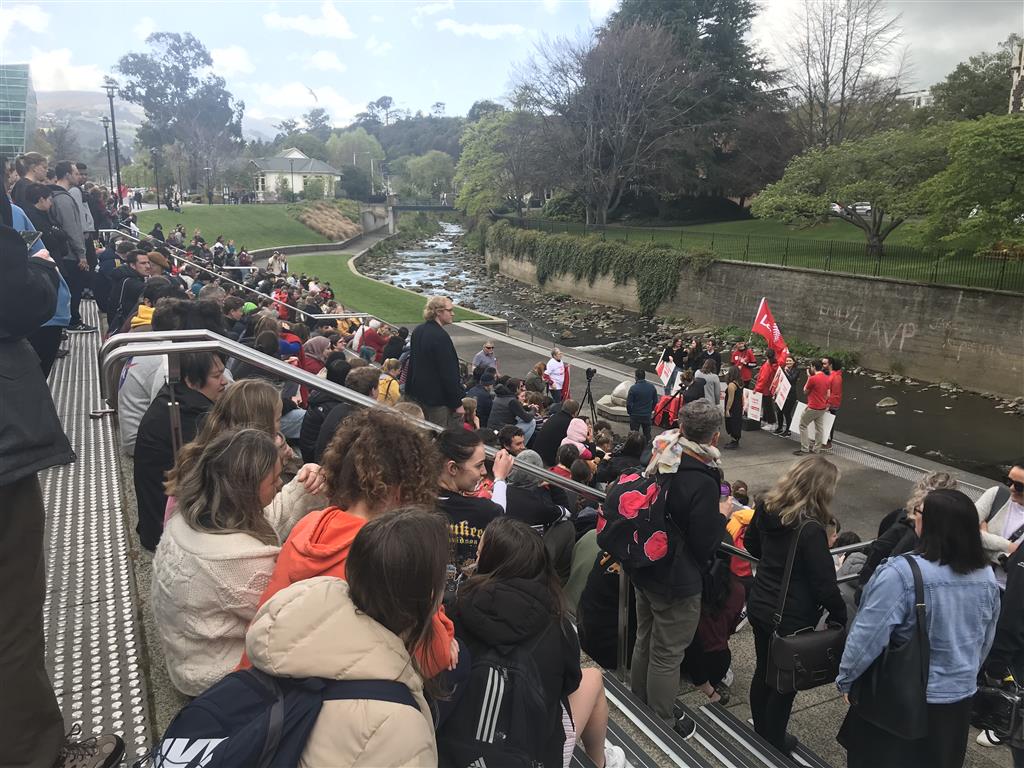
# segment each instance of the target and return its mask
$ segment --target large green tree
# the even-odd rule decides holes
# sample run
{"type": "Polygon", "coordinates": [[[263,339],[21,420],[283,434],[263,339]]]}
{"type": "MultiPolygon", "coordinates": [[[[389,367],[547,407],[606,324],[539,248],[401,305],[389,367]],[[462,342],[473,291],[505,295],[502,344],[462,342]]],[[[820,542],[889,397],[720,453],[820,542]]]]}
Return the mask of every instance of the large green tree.
{"type": "Polygon", "coordinates": [[[177,143],[188,152],[189,176],[193,186],[197,185],[202,167],[210,167],[217,171],[243,147],[241,124],[245,103],[235,99],[226,88],[224,79],[212,73],[212,57],[203,44],[191,34],[156,32],[145,39],[150,51],[143,53],[130,53],[120,58],[115,68],[124,78],[120,88],[121,97],[144,108],[145,119],[137,134],[137,141],[144,147],[157,147],[177,143]]]}
{"type": "Polygon", "coordinates": [[[927,212],[925,236],[957,247],[989,249],[997,243],[1019,246],[1024,244],[1024,115],[989,115],[978,120],[955,123],[949,143],[949,163],[946,168],[922,185],[918,195],[920,207],[927,212]]]}
{"type": "Polygon", "coordinates": [[[452,157],[443,152],[432,150],[421,156],[410,158],[406,164],[409,185],[418,193],[434,198],[442,193],[451,191],[455,168],[452,157]]]}
{"type": "Polygon", "coordinates": [[[306,128],[306,131],[316,137],[320,142],[326,142],[331,134],[331,121],[330,116],[325,109],[317,107],[304,114],[302,118],[306,128]]]}
{"type": "Polygon", "coordinates": [[[501,111],[490,113],[467,127],[462,137],[462,153],[456,170],[455,185],[459,191],[457,205],[471,215],[479,215],[510,204],[521,217],[529,195],[543,180],[543,149],[539,121],[533,114],[522,112],[501,111]]]}
{"type": "Polygon", "coordinates": [[[1012,80],[1010,73],[1013,53],[1021,42],[1021,36],[1013,34],[993,52],[982,52],[959,64],[942,82],[932,86],[931,91],[934,100],[932,111],[939,119],[962,120],[971,120],[987,114],[1006,114],[1012,80]]]}
{"type": "Polygon", "coordinates": [[[776,218],[788,223],[814,223],[832,216],[837,217],[863,230],[870,254],[881,255],[885,238],[911,216],[926,213],[926,206],[919,192],[919,186],[946,167],[950,124],[944,124],[919,131],[888,131],[857,141],[849,141],[837,146],[810,150],[790,162],[781,180],[765,188],[752,203],[752,212],[759,217],[776,218]]]}

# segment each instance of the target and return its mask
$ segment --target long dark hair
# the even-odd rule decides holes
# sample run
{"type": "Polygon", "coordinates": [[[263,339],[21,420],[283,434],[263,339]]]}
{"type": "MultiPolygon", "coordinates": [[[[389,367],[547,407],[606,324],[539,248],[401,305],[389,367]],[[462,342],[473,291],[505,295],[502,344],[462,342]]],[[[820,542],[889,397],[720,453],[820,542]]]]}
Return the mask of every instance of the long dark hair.
{"type": "Polygon", "coordinates": [[[926,559],[949,567],[957,573],[965,574],[987,566],[988,562],[981,543],[976,507],[965,494],[957,490],[945,488],[931,491],[925,496],[921,513],[921,531],[920,542],[916,551],[926,559]]]}
{"type": "Polygon", "coordinates": [[[565,614],[565,600],[561,586],[540,535],[528,525],[511,517],[503,516],[491,521],[484,530],[475,573],[459,591],[467,595],[491,582],[517,578],[535,580],[544,585],[550,593],[555,617],[560,618],[565,614]]]}
{"type": "Polygon", "coordinates": [[[359,531],[352,544],[345,565],[346,577],[352,602],[359,611],[372,618],[400,638],[408,651],[418,672],[422,673],[415,661],[416,648],[430,648],[433,615],[437,612],[445,586],[448,557],[448,530],[442,516],[423,507],[411,506],[396,509],[367,522],[359,531]]]}

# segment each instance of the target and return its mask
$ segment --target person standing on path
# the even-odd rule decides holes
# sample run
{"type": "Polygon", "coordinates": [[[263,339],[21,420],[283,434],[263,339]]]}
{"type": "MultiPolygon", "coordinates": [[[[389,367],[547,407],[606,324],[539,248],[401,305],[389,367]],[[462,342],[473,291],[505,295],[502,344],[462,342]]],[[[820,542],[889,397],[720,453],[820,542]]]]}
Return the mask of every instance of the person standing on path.
{"type": "Polygon", "coordinates": [[[479,367],[488,368],[493,368],[497,376],[498,366],[495,351],[495,342],[489,338],[485,342],[481,351],[477,352],[472,361],[472,367],[474,370],[479,367]]]}
{"type": "Polygon", "coordinates": [[[89,270],[80,203],[72,197],[70,190],[77,187],[81,176],[75,163],[68,161],[62,161],[56,164],[56,183],[50,187],[52,193],[51,217],[67,238],[68,252],[58,266],[69,288],[71,297],[70,308],[71,317],[68,332],[94,332],[96,327],[83,323],[80,313],[80,304],[83,290],[85,286],[89,270]]]}
{"type": "Polygon", "coordinates": [[[560,349],[556,347],[551,350],[551,357],[548,361],[545,367],[545,376],[548,382],[549,392],[555,403],[561,402],[563,398],[562,394],[565,382],[565,372],[566,366],[561,360],[562,353],[560,349]]]}
{"type": "Polygon", "coordinates": [[[429,299],[424,310],[424,322],[412,331],[405,395],[420,404],[427,419],[443,427],[457,427],[461,422],[464,411],[461,400],[465,395],[457,353],[451,338],[443,327],[453,322],[454,306],[449,297],[434,296],[429,299]]]}
{"type": "Polygon", "coordinates": [[[732,438],[731,442],[722,447],[726,449],[739,449],[742,432],[743,408],[743,392],[742,369],[734,365],[730,368],[726,378],[725,419],[725,426],[727,434],[732,438]]]}
{"type": "Polygon", "coordinates": [[[668,382],[665,384],[664,391],[665,396],[673,394],[674,386],[681,370],[685,365],[688,354],[688,350],[684,349],[682,338],[676,336],[670,345],[666,347],[662,355],[661,360],[665,362],[672,362],[675,367],[669,377],[668,382]]]}
{"type": "Polygon", "coordinates": [[[774,403],[772,386],[778,367],[775,350],[769,349],[766,354],[766,359],[759,370],[755,385],[755,392],[762,394],[762,422],[769,424],[774,424],[779,420],[774,403]]]}
{"type": "Polygon", "coordinates": [[[791,434],[790,429],[797,399],[797,385],[799,377],[799,372],[792,356],[787,356],[784,363],[782,370],[790,386],[789,392],[783,405],[779,412],[780,416],[778,425],[774,433],[787,437],[791,434]]]}
{"type": "Polygon", "coordinates": [[[740,341],[735,346],[731,355],[731,361],[732,365],[739,368],[741,374],[742,384],[745,388],[753,378],[753,369],[756,365],[756,359],[753,351],[748,348],[746,342],[740,341]]]}
{"type": "Polygon", "coordinates": [[[812,368],[807,369],[808,379],[804,386],[804,391],[807,395],[807,404],[801,416],[799,428],[801,447],[793,455],[800,455],[819,452],[824,441],[824,416],[827,411],[829,394],[829,378],[823,371],[823,365],[821,360],[815,360],[812,368]],[[815,430],[815,439],[813,445],[809,439],[806,428],[813,422],[815,430]]]}
{"type": "Polygon", "coordinates": [[[642,431],[646,442],[650,442],[653,419],[653,412],[658,400],[657,390],[651,382],[646,381],[646,372],[642,369],[636,369],[635,374],[636,382],[629,388],[627,396],[627,413],[629,417],[630,431],[642,431]]]}
{"type": "Polygon", "coordinates": [[[822,358],[823,372],[829,375],[830,390],[827,403],[829,412],[835,417],[832,423],[827,441],[823,445],[823,450],[831,450],[836,421],[842,402],[842,395],[843,375],[841,362],[832,357],[822,358]]]}

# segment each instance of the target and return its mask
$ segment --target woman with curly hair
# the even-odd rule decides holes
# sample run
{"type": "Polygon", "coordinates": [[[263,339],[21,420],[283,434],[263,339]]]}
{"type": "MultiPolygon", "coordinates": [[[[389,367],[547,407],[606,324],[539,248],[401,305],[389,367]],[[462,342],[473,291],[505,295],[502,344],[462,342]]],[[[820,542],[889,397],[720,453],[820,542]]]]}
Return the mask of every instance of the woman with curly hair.
{"type": "MultiPolygon", "coordinates": [[[[259,601],[260,605],[291,584],[318,576],[345,578],[346,561],[355,536],[366,523],[397,507],[411,505],[434,506],[436,502],[436,480],[440,463],[439,455],[426,433],[408,424],[402,417],[375,408],[354,413],[344,420],[329,443],[321,464],[329,507],[309,514],[295,526],[283,546],[268,586],[259,601]]],[[[456,665],[458,656],[453,625],[441,608],[434,616],[428,637],[417,647],[416,658],[426,678],[432,678],[456,665]]]]}

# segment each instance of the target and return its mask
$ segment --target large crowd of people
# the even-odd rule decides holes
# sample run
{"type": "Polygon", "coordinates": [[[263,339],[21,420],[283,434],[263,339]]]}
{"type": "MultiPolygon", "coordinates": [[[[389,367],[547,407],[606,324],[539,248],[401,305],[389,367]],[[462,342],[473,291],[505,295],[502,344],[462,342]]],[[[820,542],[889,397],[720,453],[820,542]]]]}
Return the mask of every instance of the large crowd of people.
{"type": "MultiPolygon", "coordinates": [[[[787,727],[798,689],[780,683],[780,640],[816,627],[849,628],[831,673],[819,679],[854,701],[838,736],[854,766],[961,766],[978,675],[1005,679],[1024,671],[1024,639],[1019,618],[998,607],[1023,603],[1017,542],[1024,533],[1024,461],[975,505],[946,474],[927,475],[859,557],[834,558],[829,549],[846,541],[830,508],[839,478],[822,418],[842,406],[841,364],[826,356],[808,369],[799,458],[771,488],[753,495],[741,479],[726,477],[721,448],[736,449],[749,419],[743,403],[759,393],[764,423],[787,435],[798,395],[797,362],[758,356],[740,342],[725,359],[713,340],[673,341],[662,356],[674,364],[661,395],[638,369],[627,400],[628,435],[581,412],[560,348],[517,376],[489,339],[466,366],[446,330],[455,309],[448,297],[430,297],[416,328],[397,327],[347,310],[316,276],[293,274],[282,255],[229,279],[245,252],[219,236],[211,247],[196,230],[187,249],[182,229],[99,239],[108,223],[91,208],[78,163],[56,163],[52,190],[45,157],[23,155],[0,196],[0,266],[11,289],[0,316],[0,501],[6,526],[0,538],[0,589],[10,618],[0,629],[0,671],[18,699],[0,702],[0,742],[15,765],[109,768],[124,748],[116,735],[67,734],[44,666],[42,533],[45,511],[37,473],[75,459],[46,388],[64,322],[69,331],[92,331],[81,321],[81,293],[90,286],[107,334],[202,329],[254,350],[253,360],[206,352],[140,357],[126,363],[111,401],[117,412],[121,454],[133,467],[139,547],[152,558],[151,608],[171,682],[184,696],[200,697],[236,670],[257,670],[274,677],[399,681],[411,700],[326,701],[303,750],[302,765],[565,765],[577,745],[597,767],[626,765],[623,750],[606,744],[608,713],[602,670],[581,664],[581,649],[605,669],[618,666],[619,577],[624,570],[633,585],[628,636],[631,690],[669,727],[688,739],[698,726],[677,709],[681,681],[688,681],[711,702],[729,702],[732,684],[730,637],[749,623],[756,657],[749,702],[756,732],[786,756],[798,747],[787,727]],[[910,738],[880,728],[856,688],[887,646],[897,646],[915,630],[915,572],[923,579],[931,655],[923,706],[926,734],[910,738]],[[677,415],[660,435],[652,429],[668,399],[677,415]],[[322,387],[291,381],[290,367],[320,378],[322,387]],[[603,490],[645,484],[601,505],[603,490]],[[746,549],[757,565],[722,550],[723,542],[746,549]],[[790,397],[774,399],[782,376],[790,397]],[[18,233],[43,232],[39,243],[18,233]]],[[[1017,765],[1024,765],[1024,740],[1004,733],[1017,765]]]]}

